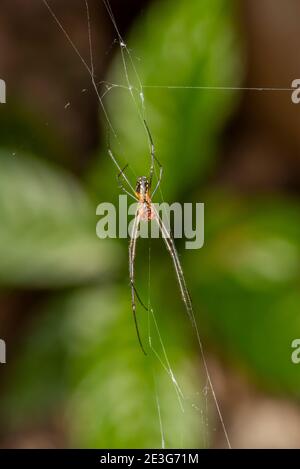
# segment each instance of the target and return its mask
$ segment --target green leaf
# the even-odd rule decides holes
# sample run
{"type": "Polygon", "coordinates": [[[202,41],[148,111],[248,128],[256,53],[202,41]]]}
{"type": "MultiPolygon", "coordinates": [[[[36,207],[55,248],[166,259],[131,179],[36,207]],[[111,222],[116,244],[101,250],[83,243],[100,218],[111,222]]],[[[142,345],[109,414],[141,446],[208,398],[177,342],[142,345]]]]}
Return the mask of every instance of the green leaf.
{"type": "MultiPolygon", "coordinates": [[[[104,292],[91,291],[71,297],[66,309],[70,327],[66,330],[69,340],[69,368],[72,374],[72,393],[68,412],[71,431],[75,445],[91,447],[130,447],[161,447],[161,437],[156,398],[159,400],[164,436],[167,447],[194,446],[201,444],[201,415],[192,405],[202,398],[195,394],[201,389],[196,370],[196,357],[182,347],[184,338],[175,342],[175,337],[180,336],[179,329],[175,330],[172,338],[167,340],[168,331],[159,320],[159,325],[163,340],[168,343],[167,352],[176,377],[185,395],[184,401],[185,413],[181,410],[172,380],[149,349],[147,341],[147,313],[142,310],[138,311],[140,326],[148,353],[147,358],[143,355],[139,347],[132,318],[129,289],[113,288],[104,292]],[[85,321],[83,327],[81,314],[85,310],[85,321]]],[[[153,329],[153,344],[162,356],[157,341],[157,336],[153,329]]]]}
{"type": "Polygon", "coordinates": [[[90,281],[109,271],[117,258],[117,247],[111,248],[109,241],[99,240],[96,235],[96,207],[92,206],[83,191],[73,177],[36,159],[20,154],[14,157],[9,153],[2,150],[0,154],[0,217],[1,221],[0,238],[0,285],[8,286],[60,287],[90,281]]]}
{"type": "Polygon", "coordinates": [[[58,410],[62,407],[66,393],[66,383],[65,339],[61,332],[61,310],[58,306],[55,314],[45,314],[41,307],[33,320],[29,321],[27,328],[23,330],[23,336],[20,340],[20,353],[9,357],[9,370],[3,382],[0,406],[0,412],[1,420],[6,422],[6,432],[13,432],[22,431],[30,421],[30,426],[39,425],[44,425],[45,421],[57,418],[58,410]]]}
{"type": "Polygon", "coordinates": [[[300,270],[300,240],[299,203],[295,201],[276,197],[241,201],[235,204],[230,195],[225,193],[221,197],[207,198],[206,209],[206,219],[207,235],[204,248],[197,252],[186,253],[187,269],[196,269],[196,274],[192,277],[194,293],[197,297],[202,326],[210,336],[211,340],[219,347],[221,354],[225,354],[249,372],[254,378],[270,388],[284,393],[289,392],[299,397],[300,381],[299,367],[291,362],[292,349],[291,344],[294,339],[299,337],[300,325],[300,296],[299,292],[300,270]]]}
{"type": "MultiPolygon", "coordinates": [[[[139,348],[131,312],[129,288],[112,287],[104,289],[94,288],[82,289],[59,296],[36,315],[36,319],[32,324],[23,349],[6,383],[6,392],[0,402],[0,412],[10,424],[12,431],[25,424],[29,418],[32,424],[58,415],[64,407],[63,421],[69,433],[69,439],[71,447],[130,448],[161,447],[162,441],[157,402],[159,402],[163,430],[166,447],[197,447],[208,444],[207,416],[199,378],[198,359],[185,345],[190,341],[182,332],[180,320],[172,324],[172,334],[157,314],[157,320],[174,375],[183,393],[182,404],[184,412],[179,402],[173,381],[149,348],[147,337],[148,318],[145,311],[139,309],[139,323],[148,353],[146,358],[139,348]]],[[[165,361],[153,323],[150,318],[152,343],[160,357],[165,361]]]]}

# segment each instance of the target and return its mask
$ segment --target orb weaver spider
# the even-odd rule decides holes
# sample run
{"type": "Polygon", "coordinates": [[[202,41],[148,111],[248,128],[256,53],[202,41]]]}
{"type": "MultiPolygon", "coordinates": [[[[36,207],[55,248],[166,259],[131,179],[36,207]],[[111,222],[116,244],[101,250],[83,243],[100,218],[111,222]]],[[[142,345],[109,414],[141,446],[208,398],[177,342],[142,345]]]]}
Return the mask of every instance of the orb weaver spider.
{"type": "Polygon", "coordinates": [[[196,326],[191,299],[186,283],[174,240],[170,231],[166,226],[159,215],[152,201],[153,196],[157,191],[161,182],[163,171],[163,167],[155,155],[155,147],[148,125],[144,119],[144,125],[147,132],[151,150],[151,161],[149,177],[143,176],[138,177],[135,190],[125,174],[128,164],[122,169],[114,156],[110,147],[108,147],[108,152],[110,157],[119,171],[117,178],[119,183],[119,187],[128,195],[138,202],[137,208],[135,214],[129,247],[129,272],[131,292],[131,303],[135,326],[138,339],[141,348],[144,354],[147,355],[143,345],[139,331],[136,313],[136,297],[144,309],[149,310],[142,301],[135,286],[135,269],[134,271],[136,252],[136,242],[138,235],[139,226],[141,221],[148,221],[155,220],[158,224],[160,232],[165,242],[167,249],[171,256],[179,285],[181,294],[183,300],[188,314],[193,325],[196,326]],[[159,176],[154,190],[151,192],[152,185],[155,168],[155,162],[159,169],[159,176]],[[125,181],[131,192],[126,189],[121,181],[121,177],[125,181]]]}

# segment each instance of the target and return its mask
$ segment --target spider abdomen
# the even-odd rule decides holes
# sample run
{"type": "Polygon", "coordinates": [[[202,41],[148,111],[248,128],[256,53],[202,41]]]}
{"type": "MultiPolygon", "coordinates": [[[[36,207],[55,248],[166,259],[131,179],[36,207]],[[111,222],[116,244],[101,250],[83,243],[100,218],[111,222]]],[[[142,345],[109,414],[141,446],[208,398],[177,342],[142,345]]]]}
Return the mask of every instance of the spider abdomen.
{"type": "Polygon", "coordinates": [[[143,202],[140,202],[139,212],[140,218],[143,221],[149,221],[155,218],[155,213],[150,202],[146,201],[143,202]]]}

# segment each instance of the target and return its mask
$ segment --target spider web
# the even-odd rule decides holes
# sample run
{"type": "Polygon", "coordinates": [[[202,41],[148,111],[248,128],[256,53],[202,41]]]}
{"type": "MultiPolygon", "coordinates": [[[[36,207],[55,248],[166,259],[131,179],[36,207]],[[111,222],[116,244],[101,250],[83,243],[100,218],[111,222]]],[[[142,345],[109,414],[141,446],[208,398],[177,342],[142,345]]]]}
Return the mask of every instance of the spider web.
{"type": "MultiPolygon", "coordinates": [[[[170,381],[178,403],[179,412],[183,415],[188,407],[197,412],[201,417],[204,430],[204,446],[208,445],[208,419],[209,411],[208,392],[210,392],[228,447],[231,448],[230,441],[211,377],[195,317],[192,310],[191,322],[195,332],[204,368],[205,384],[201,394],[204,398],[204,404],[199,403],[199,392],[195,392],[193,398],[187,395],[182,388],[171,364],[151,299],[151,244],[149,240],[148,279],[148,344],[152,353],[150,357],[153,377],[153,385],[159,430],[161,437],[161,447],[165,449],[167,438],[167,432],[164,425],[163,412],[161,404],[157,379],[155,368],[158,363],[170,381]],[[156,343],[152,340],[155,335],[156,343]]],[[[129,93],[137,113],[145,132],[145,136],[149,145],[149,156],[151,144],[145,123],[146,117],[146,106],[144,92],[144,88],[152,88],[208,90],[214,91],[223,90],[286,91],[292,91],[292,88],[260,88],[192,86],[162,86],[154,84],[142,84],[131,52],[123,39],[108,0],[102,0],[114,28],[119,46],[126,84],[120,84],[103,81],[97,83],[95,79],[91,21],[89,5],[88,0],[84,0],[86,10],[87,26],[89,45],[89,62],[83,57],[76,45],[51,7],[47,0],[42,0],[45,6],[77,55],[88,74],[108,127],[115,139],[119,142],[119,138],[113,126],[103,101],[106,95],[117,88],[125,89],[129,93]],[[130,76],[132,72],[136,82],[133,86],[130,76]],[[99,87],[105,88],[101,93],[99,87]]],[[[159,188],[162,201],[164,201],[161,188],[159,188]]],[[[65,109],[71,104],[66,102],[65,109]]],[[[157,172],[155,167],[156,177],[157,172]]]]}
{"type": "MultiPolygon", "coordinates": [[[[128,89],[145,131],[149,146],[149,155],[151,151],[151,142],[145,124],[145,99],[143,90],[145,87],[142,83],[130,51],[122,37],[119,30],[113,13],[108,0],[102,0],[104,4],[117,34],[128,89]],[[128,66],[126,60],[126,56],[128,59],[139,87],[133,87],[129,78],[128,66]],[[134,94],[134,90],[138,92],[140,102],[138,103],[134,94]]],[[[184,412],[184,406],[187,400],[188,400],[180,387],[172,369],[154,311],[151,304],[151,271],[150,267],[151,257],[151,245],[149,245],[149,271],[148,276],[149,280],[148,287],[148,337],[149,345],[154,355],[168,375],[174,387],[178,400],[181,411],[184,412]],[[157,350],[152,344],[151,327],[151,319],[159,339],[159,343],[162,355],[157,350]]],[[[228,447],[231,448],[231,445],[228,434],[210,374],[196,320],[193,310],[188,312],[191,316],[192,325],[196,333],[198,343],[202,359],[204,365],[206,382],[204,389],[206,415],[206,419],[208,414],[207,409],[207,389],[210,390],[228,447]]],[[[159,399],[155,382],[155,391],[159,422],[161,434],[161,446],[165,447],[165,434],[162,420],[159,399]]],[[[160,186],[159,187],[161,198],[164,202],[163,194],[160,186]]],[[[88,20],[89,37],[91,28],[89,18],[88,20]]],[[[193,402],[193,408],[200,410],[193,402]]],[[[88,5],[87,0],[85,0],[86,6],[88,11],[88,5]]],[[[149,87],[154,87],[157,85],[146,85],[149,87]]],[[[216,90],[217,86],[210,89],[216,90]]],[[[116,88],[117,84],[111,84],[116,88]]]]}
{"type": "MultiPolygon", "coordinates": [[[[167,352],[154,310],[151,303],[151,237],[149,241],[148,280],[148,344],[153,356],[152,358],[156,359],[169,378],[175,392],[181,414],[185,412],[185,403],[187,400],[179,384],[172,367],[167,352]],[[158,339],[158,347],[153,344],[152,336],[154,332],[158,339]]],[[[151,142],[145,125],[146,115],[145,100],[142,83],[138,73],[130,51],[127,46],[120,33],[114,16],[109,3],[107,0],[102,0],[104,4],[117,34],[127,87],[123,85],[120,86],[128,90],[144,130],[149,146],[149,156],[151,149],[151,142]],[[129,65],[132,69],[138,86],[133,86],[129,77],[130,75],[126,58],[128,59],[129,65]]],[[[155,369],[155,364],[151,364],[153,377],[155,398],[161,438],[161,447],[165,449],[167,436],[164,426],[161,406],[155,369]]],[[[115,84],[106,82],[107,92],[116,87],[121,87],[115,84]]],[[[88,29],[91,30],[90,20],[88,22],[88,29]]],[[[86,6],[88,11],[88,5],[87,0],[85,0],[86,6]]],[[[163,195],[160,187],[161,197],[163,201],[163,195]]],[[[157,177],[156,167],[155,172],[157,177]]]]}
{"type": "MultiPolygon", "coordinates": [[[[121,145],[118,134],[113,126],[103,101],[105,97],[116,89],[122,89],[129,93],[141,123],[145,131],[145,137],[148,141],[150,154],[150,143],[144,122],[146,118],[146,104],[144,92],[145,88],[160,88],[176,90],[189,89],[189,90],[226,91],[238,90],[258,92],[291,92],[296,89],[290,87],[252,87],[208,86],[162,85],[153,83],[147,84],[142,83],[131,51],[128,47],[122,36],[108,0],[102,0],[115,31],[117,37],[115,42],[119,45],[125,80],[125,84],[114,83],[107,81],[96,82],[94,70],[94,59],[92,39],[91,19],[88,0],[84,0],[86,10],[87,26],[89,45],[89,62],[84,58],[49,4],[47,0],[42,0],[44,4],[74,50],[88,74],[108,127],[116,141],[121,145]]],[[[208,445],[209,438],[208,433],[209,399],[207,394],[210,394],[228,447],[231,448],[229,437],[215,390],[207,362],[194,313],[191,320],[196,336],[204,370],[205,384],[201,393],[205,400],[199,405],[196,401],[196,394],[193,402],[182,388],[174,370],[162,336],[156,313],[151,300],[151,245],[149,241],[148,278],[148,344],[152,354],[151,358],[153,362],[152,366],[155,403],[157,410],[157,416],[161,439],[160,443],[162,448],[166,447],[167,431],[164,424],[164,413],[161,403],[158,383],[155,366],[155,362],[163,369],[171,384],[177,400],[179,413],[184,414],[188,405],[201,415],[202,421],[202,426],[206,429],[204,433],[205,446],[208,445]],[[152,340],[155,336],[156,341],[152,340]]],[[[161,188],[159,188],[162,201],[164,200],[161,188]]]]}

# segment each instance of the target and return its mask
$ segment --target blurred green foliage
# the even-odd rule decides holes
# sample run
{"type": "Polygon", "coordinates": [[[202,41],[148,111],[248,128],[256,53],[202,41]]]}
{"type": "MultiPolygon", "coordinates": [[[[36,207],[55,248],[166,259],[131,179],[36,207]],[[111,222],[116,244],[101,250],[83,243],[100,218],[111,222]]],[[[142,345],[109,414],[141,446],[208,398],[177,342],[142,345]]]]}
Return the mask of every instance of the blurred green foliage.
{"type": "MultiPolygon", "coordinates": [[[[3,287],[51,288],[51,294],[37,312],[24,333],[22,352],[9,366],[0,407],[0,415],[7,429],[13,431],[52,418],[61,418],[67,424],[71,447],[158,447],[161,443],[157,401],[159,400],[166,447],[208,446],[214,426],[214,411],[210,411],[209,420],[203,410],[207,404],[201,374],[203,369],[193,331],[182,306],[171,261],[160,242],[151,243],[151,289],[148,284],[148,244],[140,241],[136,267],[139,288],[152,304],[174,373],[183,391],[185,412],[181,410],[172,381],[153,354],[144,357],[139,349],[132,319],[127,274],[127,242],[98,240],[95,234],[96,216],[91,194],[97,195],[97,202],[116,199],[115,169],[103,146],[100,157],[83,183],[39,158],[25,155],[14,157],[3,149],[0,154],[0,180],[1,252],[0,281],[3,287]]],[[[208,186],[207,181],[215,166],[220,134],[239,97],[231,91],[180,90],[144,87],[146,115],[155,142],[158,156],[164,166],[163,194],[166,200],[200,200],[206,203],[206,246],[199,251],[180,251],[202,335],[227,359],[252,375],[254,379],[274,390],[298,395],[299,374],[290,361],[290,343],[298,331],[300,226],[298,220],[299,202],[277,198],[246,200],[208,186]]],[[[235,25],[235,3],[222,0],[169,0],[164,2],[154,2],[134,26],[128,38],[128,46],[134,59],[140,57],[137,65],[142,85],[225,86],[238,85],[242,77],[240,41],[235,25]]],[[[128,91],[118,87],[108,92],[106,106],[119,139],[113,139],[114,151],[121,161],[130,163],[129,177],[148,173],[150,159],[146,136],[138,114],[142,111],[137,78],[126,55],[130,80],[134,85],[135,107],[128,91]]],[[[124,69],[119,52],[111,67],[107,81],[124,85],[124,69]]],[[[146,344],[149,328],[147,313],[139,309],[140,328],[146,344]]],[[[151,321],[154,348],[163,354],[154,325],[151,321]]]]}
{"type": "Polygon", "coordinates": [[[205,248],[188,262],[198,262],[199,274],[191,279],[201,305],[202,318],[207,326],[209,334],[218,346],[220,352],[247,370],[255,380],[277,392],[291,392],[295,397],[299,397],[300,376],[297,367],[291,360],[291,344],[300,329],[299,309],[300,305],[299,285],[300,271],[300,243],[299,202],[291,199],[281,199],[275,195],[252,200],[240,200],[239,204],[235,203],[233,194],[207,196],[206,209],[206,226],[208,234],[205,248]]]}
{"type": "Polygon", "coordinates": [[[2,150],[0,156],[1,167],[0,176],[0,209],[2,225],[0,236],[0,251],[1,255],[0,276],[1,284],[5,286],[62,287],[90,281],[107,272],[117,259],[117,250],[108,242],[105,246],[100,244],[95,236],[93,208],[84,191],[71,175],[42,161],[23,155],[13,156],[10,152],[2,150]]]}

